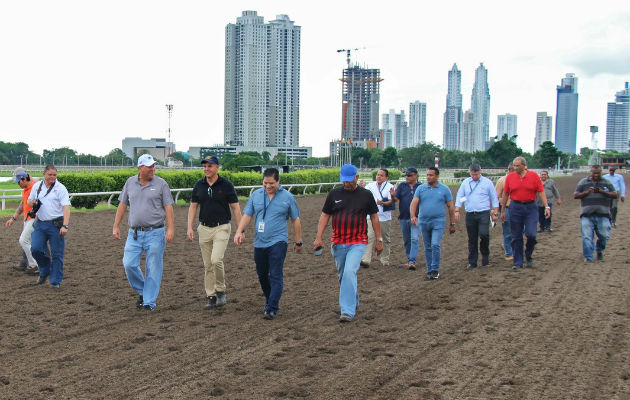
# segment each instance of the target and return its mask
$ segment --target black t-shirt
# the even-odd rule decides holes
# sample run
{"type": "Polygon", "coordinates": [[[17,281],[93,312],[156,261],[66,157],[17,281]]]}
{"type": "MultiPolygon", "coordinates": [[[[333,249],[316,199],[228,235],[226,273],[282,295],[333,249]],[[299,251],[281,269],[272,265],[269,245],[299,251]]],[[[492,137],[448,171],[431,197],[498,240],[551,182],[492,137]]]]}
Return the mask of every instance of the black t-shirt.
{"type": "Polygon", "coordinates": [[[228,223],[231,219],[230,204],[237,203],[238,199],[233,184],[219,175],[217,181],[210,187],[205,177],[196,182],[192,192],[191,201],[200,204],[199,220],[203,223],[209,225],[214,226],[228,223]]]}
{"type": "Polygon", "coordinates": [[[329,193],[324,204],[322,211],[327,214],[332,215],[332,235],[331,242],[339,244],[367,244],[368,240],[367,233],[367,215],[378,213],[378,208],[371,192],[359,186],[353,191],[349,191],[342,188],[335,188],[329,193]]]}

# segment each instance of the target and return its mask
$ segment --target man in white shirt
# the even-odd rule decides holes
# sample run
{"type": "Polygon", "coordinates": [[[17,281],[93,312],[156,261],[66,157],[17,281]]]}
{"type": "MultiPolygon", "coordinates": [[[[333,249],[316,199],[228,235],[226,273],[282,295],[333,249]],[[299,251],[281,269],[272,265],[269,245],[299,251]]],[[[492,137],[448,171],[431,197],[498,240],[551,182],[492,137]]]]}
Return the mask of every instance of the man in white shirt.
{"type": "MultiPolygon", "coordinates": [[[[380,223],[382,236],[384,243],[383,250],[380,255],[380,261],[383,266],[390,266],[389,258],[391,247],[391,239],[390,234],[391,230],[392,212],[394,208],[394,188],[392,184],[388,182],[388,169],[379,169],[376,176],[376,181],[368,183],[365,188],[370,191],[373,195],[378,207],[378,218],[380,223]]],[[[370,219],[367,219],[368,229],[368,245],[360,263],[362,267],[367,268],[371,262],[375,238],[375,234],[370,219]]]]}
{"type": "Polygon", "coordinates": [[[611,182],[617,192],[617,198],[611,200],[611,225],[616,228],[616,221],[618,202],[619,198],[623,203],[625,200],[625,183],[624,178],[620,174],[616,174],[616,166],[609,166],[609,173],[601,177],[605,179],[611,182]]]}

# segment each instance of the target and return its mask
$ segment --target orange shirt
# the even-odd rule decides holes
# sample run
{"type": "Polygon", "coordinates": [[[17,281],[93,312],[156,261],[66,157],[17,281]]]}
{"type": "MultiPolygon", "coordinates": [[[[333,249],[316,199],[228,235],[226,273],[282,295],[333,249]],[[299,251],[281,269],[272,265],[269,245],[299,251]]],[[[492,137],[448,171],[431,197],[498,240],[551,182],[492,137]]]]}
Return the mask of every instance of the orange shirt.
{"type": "Polygon", "coordinates": [[[31,179],[27,188],[23,189],[22,196],[22,202],[24,219],[25,221],[32,218],[27,216],[27,213],[31,211],[32,207],[28,205],[27,201],[33,187],[37,180],[31,179]]]}

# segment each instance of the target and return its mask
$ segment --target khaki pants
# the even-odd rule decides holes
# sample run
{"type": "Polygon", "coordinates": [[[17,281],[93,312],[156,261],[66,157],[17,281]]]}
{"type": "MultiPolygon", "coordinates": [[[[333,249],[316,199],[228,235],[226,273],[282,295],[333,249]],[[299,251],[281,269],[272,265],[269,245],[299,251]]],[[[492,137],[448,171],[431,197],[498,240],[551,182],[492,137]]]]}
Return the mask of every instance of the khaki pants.
{"type": "Polygon", "coordinates": [[[224,268],[223,257],[228,244],[231,232],[231,224],[230,223],[212,227],[208,227],[201,225],[198,226],[197,231],[199,235],[199,243],[205,270],[204,284],[207,297],[215,296],[217,292],[225,292],[226,288],[224,273],[224,268]]]}
{"type": "MultiPolygon", "coordinates": [[[[390,233],[391,229],[391,220],[387,221],[379,221],[381,229],[381,234],[383,238],[383,250],[380,256],[380,260],[381,264],[385,265],[389,264],[390,251],[391,247],[390,233]]],[[[368,219],[368,245],[364,254],[361,261],[370,265],[375,243],[375,233],[373,229],[372,224],[370,219],[368,219]]]]}

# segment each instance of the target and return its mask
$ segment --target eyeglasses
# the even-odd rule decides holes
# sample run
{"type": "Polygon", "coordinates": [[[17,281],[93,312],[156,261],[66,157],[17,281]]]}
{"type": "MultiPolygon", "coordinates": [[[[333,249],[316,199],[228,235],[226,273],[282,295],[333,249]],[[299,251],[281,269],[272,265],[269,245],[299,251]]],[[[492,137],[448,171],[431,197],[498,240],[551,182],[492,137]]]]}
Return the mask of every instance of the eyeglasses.
{"type": "Polygon", "coordinates": [[[213,197],[213,193],[212,188],[210,185],[208,188],[208,195],[211,200],[213,197]]]}

